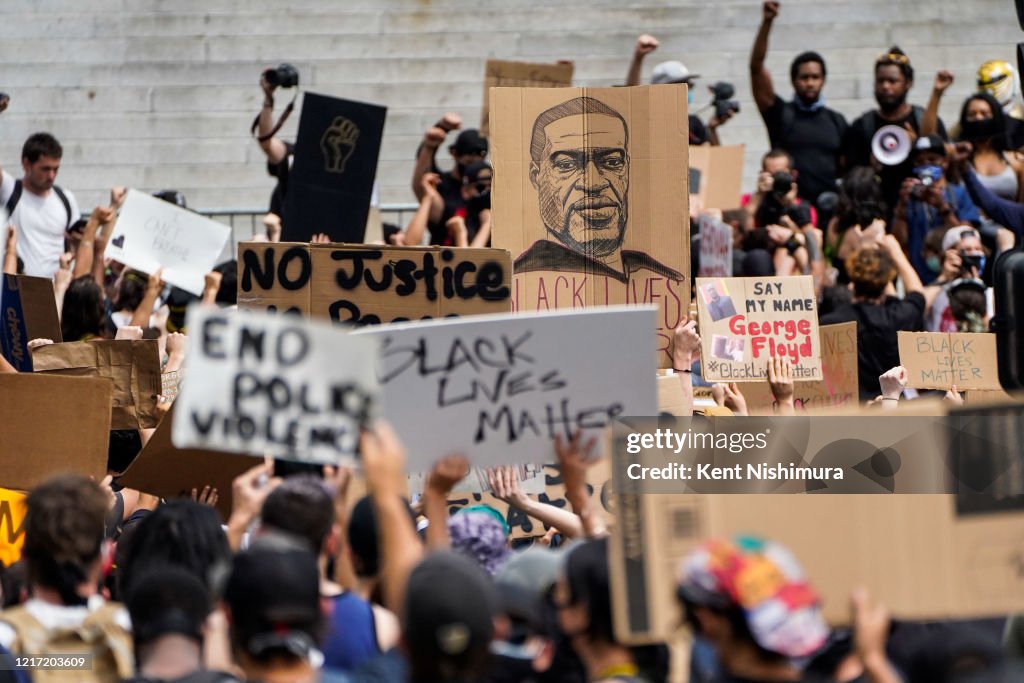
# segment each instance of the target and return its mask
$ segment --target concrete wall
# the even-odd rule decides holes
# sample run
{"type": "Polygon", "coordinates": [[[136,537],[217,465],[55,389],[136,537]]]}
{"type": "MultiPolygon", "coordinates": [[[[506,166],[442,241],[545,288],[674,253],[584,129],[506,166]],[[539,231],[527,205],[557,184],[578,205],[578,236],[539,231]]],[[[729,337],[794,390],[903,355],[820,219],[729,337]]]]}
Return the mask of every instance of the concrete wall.
{"type": "MultiPolygon", "coordinates": [[[[0,5],[0,89],[12,95],[11,108],[0,117],[0,163],[17,170],[22,140],[37,129],[53,131],[66,147],[60,182],[77,193],[85,211],[104,199],[109,185],[124,184],[146,190],[181,189],[194,207],[265,207],[272,185],[248,128],[263,99],[257,83],[262,68],[286,60],[299,66],[304,87],[314,91],[383,104],[389,108],[378,176],[384,203],[412,201],[408,180],[414,151],[423,130],[447,110],[458,111],[471,124],[479,121],[484,62],[488,57],[547,61],[574,59],[578,84],[596,86],[622,83],[637,34],[648,31],[661,39],[661,48],[647,59],[645,78],[658,61],[680,58],[709,82],[728,79],[736,84],[743,112],[720,132],[725,144],[747,144],[747,184],[768,141],[750,96],[746,62],[761,12],[756,0],[690,0],[625,2],[618,0],[37,0],[4,0],[0,5]]],[[[830,70],[826,93],[830,105],[853,117],[872,106],[872,63],[889,44],[899,44],[911,57],[919,75],[911,100],[924,105],[937,68],[950,68],[958,78],[942,109],[945,120],[955,119],[963,96],[972,90],[976,66],[990,58],[1014,59],[1014,43],[1023,38],[1010,0],[783,0],[768,62],[780,93],[789,97],[788,63],[797,52],[813,48],[825,54],[830,70]]],[[[297,114],[283,131],[294,136],[297,114]]],[[[696,93],[698,106],[709,99],[703,90],[696,93]]]]}

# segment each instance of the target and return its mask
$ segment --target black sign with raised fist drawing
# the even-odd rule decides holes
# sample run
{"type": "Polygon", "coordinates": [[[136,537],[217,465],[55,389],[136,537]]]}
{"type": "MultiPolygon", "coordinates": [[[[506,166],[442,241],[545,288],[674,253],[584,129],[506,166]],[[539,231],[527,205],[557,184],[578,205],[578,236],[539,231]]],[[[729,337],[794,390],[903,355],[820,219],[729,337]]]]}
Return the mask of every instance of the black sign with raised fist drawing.
{"type": "Polygon", "coordinates": [[[287,241],[308,242],[313,234],[326,233],[333,242],[359,243],[363,241],[373,188],[386,113],[385,107],[306,92],[304,96],[292,170],[290,174],[284,210],[282,240],[287,241]]]}

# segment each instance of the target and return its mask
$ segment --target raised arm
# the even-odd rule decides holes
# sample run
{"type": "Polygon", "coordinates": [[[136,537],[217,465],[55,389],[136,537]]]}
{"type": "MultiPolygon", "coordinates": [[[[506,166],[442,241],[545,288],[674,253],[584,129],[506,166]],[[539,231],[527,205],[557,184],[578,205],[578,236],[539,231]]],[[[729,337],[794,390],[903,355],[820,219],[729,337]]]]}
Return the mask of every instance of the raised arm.
{"type": "Polygon", "coordinates": [[[14,225],[6,225],[5,246],[5,251],[3,267],[3,274],[17,275],[17,231],[14,225]]]}
{"type": "Polygon", "coordinates": [[[516,468],[511,466],[504,466],[487,469],[488,484],[494,497],[519,510],[548,527],[555,527],[567,538],[575,538],[583,535],[583,526],[579,517],[571,511],[532,499],[520,489],[516,468]]]}
{"type": "Polygon", "coordinates": [[[440,179],[440,175],[433,173],[426,173],[421,178],[421,193],[418,197],[420,204],[405,232],[405,244],[412,246],[417,246],[421,244],[430,222],[439,220],[440,216],[443,211],[443,200],[437,190],[440,179]]]}
{"type": "Polygon", "coordinates": [[[897,268],[898,274],[904,285],[904,289],[907,294],[914,292],[923,292],[924,287],[916,271],[904,253],[898,241],[892,234],[885,236],[881,243],[883,248],[885,249],[894,262],[897,268]]]}
{"type": "Polygon", "coordinates": [[[491,209],[484,209],[480,214],[480,226],[477,232],[469,246],[476,248],[483,248],[488,246],[491,238],[491,209]]]}
{"type": "Polygon", "coordinates": [[[75,258],[75,265],[73,275],[73,279],[92,273],[95,254],[95,242],[98,230],[113,219],[113,210],[107,207],[97,206],[92,211],[84,229],[75,258]]]}
{"type": "Polygon", "coordinates": [[[954,81],[954,77],[952,73],[947,70],[940,70],[936,75],[932,92],[926,109],[922,118],[920,135],[938,134],[939,108],[943,94],[954,81]]]}
{"type": "Polygon", "coordinates": [[[580,519],[585,536],[589,538],[599,538],[608,534],[601,505],[592,498],[586,484],[586,469],[596,461],[592,457],[597,438],[591,438],[584,443],[582,433],[578,431],[569,440],[565,439],[560,435],[555,436],[555,445],[559,468],[562,475],[566,498],[580,519]]]}
{"type": "Polygon", "coordinates": [[[155,303],[164,286],[162,277],[163,268],[158,268],[154,273],[150,274],[147,283],[147,287],[142,300],[133,313],[132,319],[129,324],[143,328],[149,327],[155,303]]]}
{"type": "Polygon", "coordinates": [[[684,406],[683,415],[693,415],[692,363],[699,358],[701,340],[697,330],[697,322],[684,317],[681,323],[675,328],[669,350],[672,358],[672,367],[679,380],[683,395],[684,406]]]}
{"type": "Polygon", "coordinates": [[[436,167],[435,158],[437,150],[444,142],[448,133],[459,129],[462,124],[461,118],[458,114],[450,112],[445,114],[442,118],[425,132],[423,140],[418,148],[412,178],[412,189],[417,200],[422,200],[424,192],[422,182],[425,174],[434,172],[436,167]]]}
{"type": "Polygon", "coordinates": [[[424,513],[428,520],[426,539],[427,545],[430,550],[442,549],[450,547],[450,538],[447,527],[448,513],[448,497],[455,485],[469,474],[469,461],[462,455],[450,455],[436,462],[426,480],[423,491],[424,513]]]}
{"type": "Polygon", "coordinates": [[[261,75],[260,86],[264,93],[264,101],[257,120],[257,138],[261,148],[266,156],[268,163],[273,165],[282,162],[287,156],[287,146],[283,141],[271,134],[274,126],[273,110],[274,106],[274,92],[277,86],[268,83],[265,75],[261,75]]]}
{"type": "Polygon", "coordinates": [[[765,66],[765,61],[768,50],[769,35],[774,21],[779,14],[780,2],[769,0],[762,5],[762,20],[752,50],[749,64],[751,79],[751,84],[754,98],[760,112],[764,112],[770,108],[775,98],[775,93],[771,77],[765,66]]]}
{"type": "Polygon", "coordinates": [[[654,51],[658,48],[659,44],[658,40],[652,36],[647,34],[643,34],[638,37],[633,56],[628,71],[625,86],[635,86],[640,85],[642,64],[646,55],[654,51]]]}

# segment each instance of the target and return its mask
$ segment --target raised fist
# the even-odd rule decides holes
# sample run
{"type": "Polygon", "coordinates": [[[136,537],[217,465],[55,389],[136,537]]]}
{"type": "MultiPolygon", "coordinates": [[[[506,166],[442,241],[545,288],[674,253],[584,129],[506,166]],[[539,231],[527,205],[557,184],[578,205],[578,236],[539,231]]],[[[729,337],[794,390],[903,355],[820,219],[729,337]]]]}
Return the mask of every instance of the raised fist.
{"type": "Polygon", "coordinates": [[[354,151],[359,137],[359,130],[355,123],[343,116],[338,116],[324,133],[321,139],[321,147],[324,157],[326,171],[334,173],[344,173],[346,164],[354,151]]]}
{"type": "Polygon", "coordinates": [[[643,34],[638,37],[635,49],[635,56],[642,57],[656,50],[659,46],[658,40],[654,37],[648,34],[643,34]]]}

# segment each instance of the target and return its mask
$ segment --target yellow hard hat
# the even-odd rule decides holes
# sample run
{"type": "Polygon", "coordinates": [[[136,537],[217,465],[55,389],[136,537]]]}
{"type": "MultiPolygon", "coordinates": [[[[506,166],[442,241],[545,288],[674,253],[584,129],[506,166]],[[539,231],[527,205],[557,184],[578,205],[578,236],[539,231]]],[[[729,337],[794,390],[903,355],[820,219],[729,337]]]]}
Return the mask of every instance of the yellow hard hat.
{"type": "Polygon", "coordinates": [[[1001,60],[990,60],[979,66],[977,83],[979,92],[984,92],[993,96],[996,100],[1005,105],[1013,99],[1016,90],[1015,85],[1016,73],[1014,68],[1009,62],[1001,60]]]}

